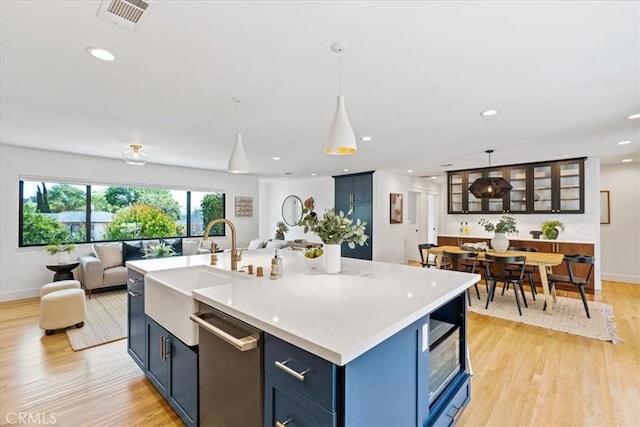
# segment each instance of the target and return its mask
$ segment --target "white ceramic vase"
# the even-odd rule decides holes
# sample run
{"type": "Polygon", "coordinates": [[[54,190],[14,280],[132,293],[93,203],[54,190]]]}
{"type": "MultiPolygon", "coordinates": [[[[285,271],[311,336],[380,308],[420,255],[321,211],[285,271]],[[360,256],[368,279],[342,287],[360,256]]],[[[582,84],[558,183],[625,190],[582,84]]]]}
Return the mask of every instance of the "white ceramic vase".
{"type": "Polygon", "coordinates": [[[68,264],[69,262],[69,254],[67,251],[63,251],[61,252],[57,252],[57,263],[60,264],[68,264]]]}
{"type": "Polygon", "coordinates": [[[494,238],[491,239],[491,246],[496,252],[501,253],[506,252],[509,246],[509,241],[506,236],[505,233],[497,233],[496,231],[494,238]]]}
{"type": "Polygon", "coordinates": [[[324,252],[323,256],[320,258],[323,258],[323,265],[324,273],[329,274],[336,274],[340,273],[341,267],[341,244],[324,244],[323,248],[324,252]]]}

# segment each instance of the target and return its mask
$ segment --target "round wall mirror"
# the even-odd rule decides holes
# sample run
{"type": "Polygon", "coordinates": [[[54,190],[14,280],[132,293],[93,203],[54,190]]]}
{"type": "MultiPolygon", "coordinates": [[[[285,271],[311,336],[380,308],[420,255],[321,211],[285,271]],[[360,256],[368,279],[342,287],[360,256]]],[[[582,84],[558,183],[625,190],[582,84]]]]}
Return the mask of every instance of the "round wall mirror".
{"type": "Polygon", "coordinates": [[[303,207],[302,202],[300,198],[294,195],[291,195],[286,197],[282,205],[282,216],[285,223],[290,226],[295,226],[302,219],[303,211],[303,207]]]}

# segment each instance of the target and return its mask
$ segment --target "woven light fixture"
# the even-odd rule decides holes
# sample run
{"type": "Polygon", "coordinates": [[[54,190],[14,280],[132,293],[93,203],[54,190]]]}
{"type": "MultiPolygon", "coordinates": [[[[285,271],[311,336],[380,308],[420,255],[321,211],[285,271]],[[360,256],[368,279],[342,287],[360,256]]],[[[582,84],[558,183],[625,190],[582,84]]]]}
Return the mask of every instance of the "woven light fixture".
{"type": "MultiPolygon", "coordinates": [[[[483,178],[479,178],[472,183],[469,187],[469,191],[477,198],[484,199],[499,198],[503,198],[511,191],[512,187],[508,181],[501,177],[485,177],[483,178]]],[[[494,150],[489,149],[485,151],[489,156],[489,166],[491,166],[491,154],[494,150]]]]}
{"type": "Polygon", "coordinates": [[[344,98],[342,94],[342,52],[348,50],[349,46],[346,42],[334,42],[331,47],[333,51],[339,54],[339,94],[337,98],[337,108],[330,126],[328,139],[325,149],[326,154],[339,155],[346,155],[355,153],[357,150],[356,138],[345,109],[344,102],[344,98]]]}

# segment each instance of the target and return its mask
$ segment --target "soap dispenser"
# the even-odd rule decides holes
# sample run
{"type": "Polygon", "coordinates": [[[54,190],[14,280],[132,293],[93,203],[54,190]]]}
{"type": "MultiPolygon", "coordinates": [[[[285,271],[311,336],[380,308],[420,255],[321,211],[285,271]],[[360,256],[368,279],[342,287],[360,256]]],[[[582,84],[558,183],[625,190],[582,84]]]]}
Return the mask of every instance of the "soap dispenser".
{"type": "Polygon", "coordinates": [[[282,262],[282,258],[280,257],[278,257],[278,252],[276,249],[274,259],[276,263],[277,267],[278,277],[281,277],[283,272],[282,262]]]}

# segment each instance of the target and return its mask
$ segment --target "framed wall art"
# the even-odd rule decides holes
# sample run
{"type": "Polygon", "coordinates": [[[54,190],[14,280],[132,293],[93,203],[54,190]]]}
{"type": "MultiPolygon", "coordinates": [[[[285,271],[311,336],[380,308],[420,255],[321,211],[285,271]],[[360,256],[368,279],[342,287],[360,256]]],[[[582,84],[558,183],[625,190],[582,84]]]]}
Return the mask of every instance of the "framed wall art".
{"type": "Polygon", "coordinates": [[[253,217],[253,198],[249,197],[235,196],[235,217],[253,217]]]}
{"type": "Polygon", "coordinates": [[[403,194],[397,193],[390,193],[390,224],[401,224],[403,221],[403,194]]]}

